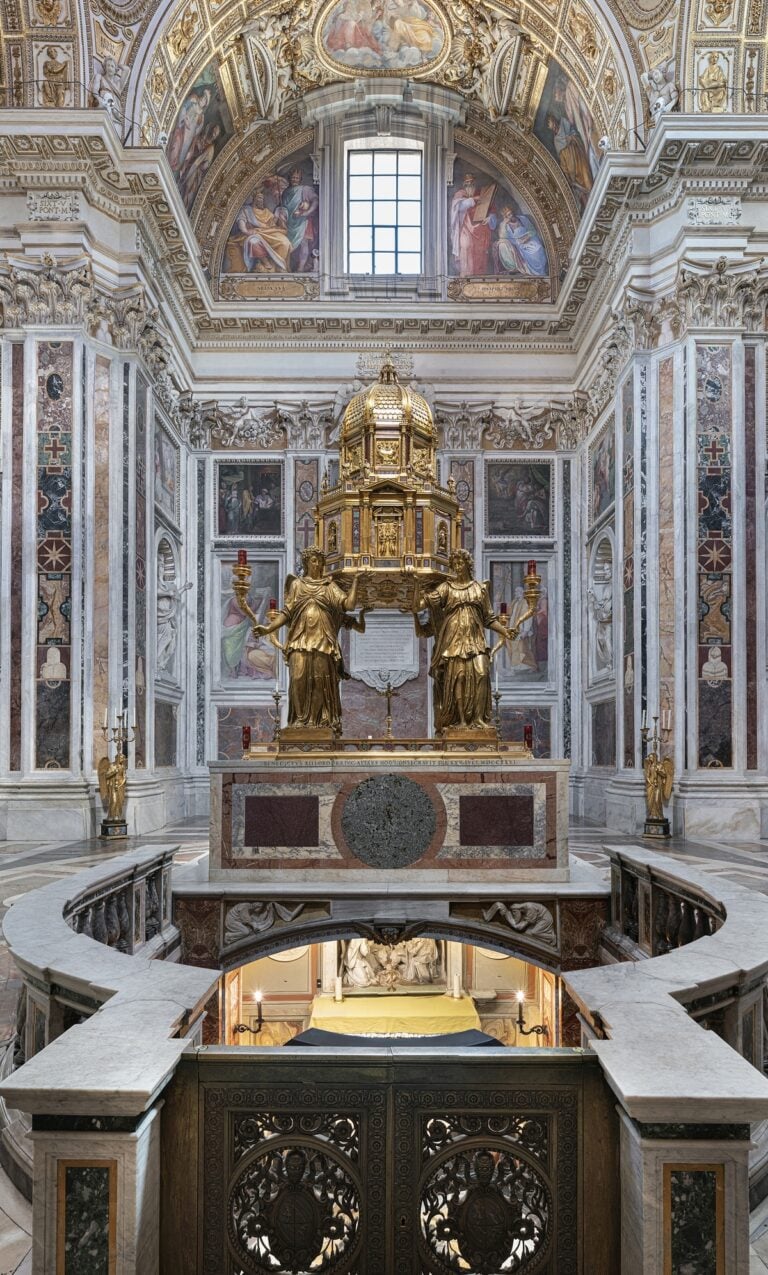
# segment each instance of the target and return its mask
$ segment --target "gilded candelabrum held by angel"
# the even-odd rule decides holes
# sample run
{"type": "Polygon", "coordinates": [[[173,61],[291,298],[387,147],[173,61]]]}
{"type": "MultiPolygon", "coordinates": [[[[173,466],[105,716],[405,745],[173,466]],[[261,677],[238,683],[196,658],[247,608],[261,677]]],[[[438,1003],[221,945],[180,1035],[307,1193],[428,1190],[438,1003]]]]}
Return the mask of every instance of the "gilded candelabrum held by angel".
{"type": "Polygon", "coordinates": [[[510,626],[506,615],[495,613],[491,600],[490,582],[475,580],[472,573],[472,557],[465,549],[455,549],[450,558],[450,578],[423,594],[416,590],[413,607],[416,630],[419,636],[435,638],[430,670],[434,685],[435,730],[439,733],[454,730],[490,732],[492,719],[491,668],[493,660],[500,649],[516,637],[525,620],[534,613],[541,580],[535,573],[535,563],[529,563],[529,574],[526,578],[526,598],[529,606],[516,623],[510,626]],[[491,649],[487,643],[486,629],[499,635],[499,639],[491,649]],[[418,615],[426,609],[428,620],[423,623],[418,615]]]}
{"type": "Polygon", "coordinates": [[[280,608],[271,608],[267,624],[260,624],[248,607],[247,598],[250,569],[243,562],[233,569],[234,585],[241,609],[251,618],[254,638],[271,637],[287,626],[287,636],[283,644],[273,640],[282,651],[289,670],[288,728],[323,730],[340,733],[341,719],[340,682],[347,677],[339,641],[339,633],[344,628],[365,632],[365,609],[356,617],[348,614],[355,609],[360,575],[355,576],[346,592],[333,577],[325,573],[325,554],[314,545],[302,553],[302,576],[287,576],[284,602],[280,608]]]}

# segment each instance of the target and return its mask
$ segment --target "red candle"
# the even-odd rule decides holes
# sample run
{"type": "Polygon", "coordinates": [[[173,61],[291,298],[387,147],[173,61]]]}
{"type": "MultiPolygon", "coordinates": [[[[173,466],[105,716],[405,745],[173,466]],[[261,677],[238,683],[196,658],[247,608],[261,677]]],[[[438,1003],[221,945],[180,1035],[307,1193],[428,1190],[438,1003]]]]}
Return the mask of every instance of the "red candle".
{"type": "Polygon", "coordinates": [[[527,566],[527,573],[529,576],[537,574],[537,564],[535,560],[529,560],[527,566]]]}
{"type": "Polygon", "coordinates": [[[533,742],[533,733],[532,724],[529,722],[524,724],[524,739],[525,747],[532,750],[533,742]]]}
{"type": "Polygon", "coordinates": [[[238,551],[238,565],[243,566],[247,565],[247,552],[244,548],[238,551]]]}
{"type": "Polygon", "coordinates": [[[502,602],[500,606],[500,614],[503,616],[507,616],[508,612],[508,605],[506,602],[502,602]]]}
{"type": "Polygon", "coordinates": [[[245,724],[242,728],[242,743],[243,751],[247,751],[250,747],[251,743],[251,727],[245,724]]]}
{"type": "Polygon", "coordinates": [[[277,598],[270,598],[269,603],[269,607],[270,611],[277,611],[277,598]]]}

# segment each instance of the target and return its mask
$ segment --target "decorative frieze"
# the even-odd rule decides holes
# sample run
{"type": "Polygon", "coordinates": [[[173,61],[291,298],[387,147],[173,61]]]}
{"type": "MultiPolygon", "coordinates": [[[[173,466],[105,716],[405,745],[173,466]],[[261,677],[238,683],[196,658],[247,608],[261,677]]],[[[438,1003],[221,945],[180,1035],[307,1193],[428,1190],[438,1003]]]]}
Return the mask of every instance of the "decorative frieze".
{"type": "Polygon", "coordinates": [[[46,253],[39,259],[35,260],[4,254],[0,259],[0,299],[2,303],[2,326],[9,330],[30,325],[49,326],[73,325],[82,323],[88,306],[94,298],[94,283],[90,259],[83,255],[66,258],[60,262],[51,253],[46,253]]]}

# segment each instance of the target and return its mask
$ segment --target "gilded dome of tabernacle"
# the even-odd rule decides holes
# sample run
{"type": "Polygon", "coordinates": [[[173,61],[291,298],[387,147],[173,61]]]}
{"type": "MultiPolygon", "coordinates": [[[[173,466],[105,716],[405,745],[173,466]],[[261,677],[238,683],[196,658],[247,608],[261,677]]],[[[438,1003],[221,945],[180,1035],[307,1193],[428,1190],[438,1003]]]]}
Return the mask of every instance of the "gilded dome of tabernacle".
{"type": "Polygon", "coordinates": [[[343,440],[364,425],[397,430],[402,424],[410,424],[429,436],[434,432],[432,412],[426,400],[422,395],[401,385],[391,358],[386,358],[381,368],[378,381],[355,395],[350,401],[344,413],[341,435],[343,440]]]}

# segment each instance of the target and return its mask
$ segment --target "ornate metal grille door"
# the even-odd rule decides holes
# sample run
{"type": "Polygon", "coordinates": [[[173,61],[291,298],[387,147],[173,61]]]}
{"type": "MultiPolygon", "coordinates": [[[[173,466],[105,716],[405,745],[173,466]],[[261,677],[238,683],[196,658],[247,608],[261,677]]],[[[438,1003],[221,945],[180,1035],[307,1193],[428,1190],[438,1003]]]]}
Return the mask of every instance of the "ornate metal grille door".
{"type": "Polygon", "coordinates": [[[184,1183],[182,1162],[164,1166],[164,1179],[177,1175],[164,1194],[164,1270],[179,1275],[505,1275],[613,1275],[618,1266],[613,1233],[616,1208],[609,1182],[615,1177],[612,1105],[595,1060],[561,1052],[524,1059],[514,1055],[467,1053],[449,1059],[396,1055],[321,1056],[297,1051],[237,1058],[214,1049],[186,1062],[170,1091],[164,1118],[164,1153],[181,1148],[195,1126],[199,1160],[196,1184],[184,1183]],[[592,1193],[591,1215],[598,1209],[603,1238],[586,1261],[584,1191],[592,1193]],[[590,1118],[597,1124],[600,1153],[610,1161],[594,1171],[582,1151],[590,1118]],[[190,1254],[189,1212],[197,1205],[197,1254],[190,1254]]]}

